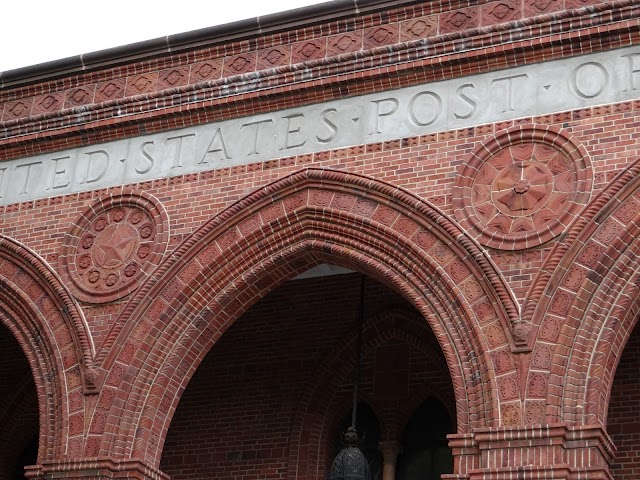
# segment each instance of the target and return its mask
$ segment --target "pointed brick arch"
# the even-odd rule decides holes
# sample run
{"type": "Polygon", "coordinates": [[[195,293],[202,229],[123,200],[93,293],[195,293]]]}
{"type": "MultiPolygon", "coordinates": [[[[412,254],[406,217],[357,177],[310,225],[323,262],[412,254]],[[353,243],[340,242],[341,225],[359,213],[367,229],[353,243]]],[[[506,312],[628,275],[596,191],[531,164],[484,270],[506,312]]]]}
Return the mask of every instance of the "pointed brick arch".
{"type": "Polygon", "coordinates": [[[95,390],[95,385],[91,382],[94,356],[92,341],[82,313],[51,268],[41,259],[25,247],[7,237],[0,235],[0,320],[14,336],[25,355],[30,366],[37,392],[40,424],[38,461],[54,460],[63,456],[74,457],[81,456],[84,448],[83,436],[85,403],[84,394],[95,390]]]}
{"type": "Polygon", "coordinates": [[[517,376],[511,352],[517,346],[510,329],[520,320],[515,302],[483,252],[437,208],[391,185],[367,177],[330,170],[306,169],[261,188],[208,222],[174,252],[124,309],[97,357],[105,372],[104,386],[91,424],[103,426],[90,432],[86,454],[137,457],[158,466],[165,435],[183,389],[206,353],[223,333],[251,305],[286,280],[316,264],[326,262],[360,271],[402,293],[427,319],[439,339],[451,373],[456,397],[466,413],[462,429],[520,422],[520,398],[499,399],[494,397],[496,376],[517,376]],[[500,355],[500,369],[493,366],[500,355]],[[500,417],[505,408],[510,415],[500,417]]]}
{"type": "Polygon", "coordinates": [[[594,199],[549,256],[531,288],[523,309],[523,317],[533,325],[536,336],[526,391],[526,411],[528,423],[565,422],[572,424],[606,424],[607,406],[612,383],[619,356],[637,319],[640,270],[640,162],[639,159],[617,176],[601,194],[594,199]]]}

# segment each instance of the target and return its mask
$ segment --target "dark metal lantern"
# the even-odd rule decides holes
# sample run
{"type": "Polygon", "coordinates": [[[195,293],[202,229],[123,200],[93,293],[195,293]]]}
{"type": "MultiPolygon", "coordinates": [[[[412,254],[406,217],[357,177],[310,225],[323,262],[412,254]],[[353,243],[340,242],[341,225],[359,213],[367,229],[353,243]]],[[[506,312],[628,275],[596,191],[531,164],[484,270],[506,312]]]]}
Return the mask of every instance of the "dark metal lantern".
{"type": "Polygon", "coordinates": [[[344,436],[344,440],[346,445],[338,454],[333,462],[329,476],[329,480],[371,480],[371,475],[368,462],[365,456],[357,446],[358,438],[355,428],[349,427],[344,436]]]}

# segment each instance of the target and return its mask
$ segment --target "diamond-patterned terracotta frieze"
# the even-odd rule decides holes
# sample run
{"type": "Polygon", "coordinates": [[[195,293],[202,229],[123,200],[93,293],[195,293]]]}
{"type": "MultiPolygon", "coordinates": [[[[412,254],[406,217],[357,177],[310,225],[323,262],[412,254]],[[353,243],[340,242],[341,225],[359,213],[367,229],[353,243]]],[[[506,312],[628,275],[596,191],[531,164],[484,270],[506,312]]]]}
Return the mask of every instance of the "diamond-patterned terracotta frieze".
{"type": "Polygon", "coordinates": [[[189,68],[185,66],[164,70],[159,73],[157,89],[161,90],[179,87],[187,84],[189,79],[189,68]]]}
{"type": "Polygon", "coordinates": [[[52,93],[46,94],[35,97],[31,115],[36,115],[38,114],[52,112],[61,110],[63,106],[64,94],[63,92],[54,92],[52,93]]]}
{"type": "Polygon", "coordinates": [[[362,49],[362,31],[355,31],[353,32],[346,32],[343,34],[333,36],[328,38],[327,45],[327,55],[329,57],[352,52],[358,51],[362,49]]]}
{"type": "Polygon", "coordinates": [[[84,212],[64,238],[60,262],[63,276],[68,280],[73,294],[80,300],[93,303],[103,303],[118,299],[134,291],[137,287],[159,263],[165,251],[169,236],[167,215],[163,207],[150,194],[132,193],[109,197],[99,201],[84,212]]]}
{"type": "Polygon", "coordinates": [[[481,244],[498,249],[522,249],[540,245],[559,235],[588,200],[591,189],[592,175],[590,164],[585,150],[557,129],[549,128],[542,129],[531,125],[509,129],[476,148],[471,158],[462,168],[455,182],[454,195],[455,212],[459,221],[481,244]]]}
{"type": "Polygon", "coordinates": [[[477,27],[480,25],[480,17],[477,6],[471,8],[467,8],[455,10],[440,15],[440,34],[455,32],[477,27]]]}
{"type": "Polygon", "coordinates": [[[66,108],[84,105],[92,102],[94,97],[95,85],[87,85],[67,90],[66,95],[64,107],[66,108]]]}
{"type": "Polygon", "coordinates": [[[126,87],[125,96],[134,96],[155,91],[157,84],[157,79],[158,75],[157,72],[134,76],[127,79],[126,87]]]}
{"type": "Polygon", "coordinates": [[[325,58],[326,53],[326,39],[323,38],[297,43],[292,46],[292,63],[301,63],[312,60],[325,58]]]}
{"type": "Polygon", "coordinates": [[[4,111],[2,119],[4,121],[15,120],[15,119],[27,117],[30,114],[33,102],[33,98],[26,98],[11,102],[7,102],[4,106],[4,111]]]}
{"type": "Polygon", "coordinates": [[[224,59],[223,74],[226,77],[250,72],[255,70],[256,66],[256,53],[252,52],[228,57],[224,59]]]}
{"type": "Polygon", "coordinates": [[[563,9],[563,0],[534,0],[531,2],[524,2],[524,17],[531,17],[549,12],[558,11],[563,9]]]}
{"type": "Polygon", "coordinates": [[[99,103],[124,97],[125,93],[126,79],[119,78],[97,84],[94,103],[99,103]]]}
{"type": "Polygon", "coordinates": [[[205,81],[216,79],[222,77],[222,66],[223,60],[219,57],[218,59],[210,60],[194,64],[191,67],[189,83],[193,84],[205,81]]]}
{"type": "Polygon", "coordinates": [[[400,23],[400,42],[405,42],[429,37],[437,35],[438,25],[438,17],[434,15],[432,16],[428,16],[416,18],[400,23]]]}
{"type": "Polygon", "coordinates": [[[501,1],[491,2],[482,6],[482,25],[484,26],[501,23],[512,21],[521,18],[522,8],[520,1],[508,0],[499,0],[501,1]]]}
{"type": "Polygon", "coordinates": [[[259,51],[258,50],[257,59],[257,63],[256,70],[262,70],[282,66],[289,65],[291,60],[291,50],[289,46],[277,46],[259,51]]]}
{"type": "Polygon", "coordinates": [[[399,31],[398,24],[387,24],[365,30],[363,43],[365,49],[370,49],[375,47],[397,43],[399,36],[399,31]]]}

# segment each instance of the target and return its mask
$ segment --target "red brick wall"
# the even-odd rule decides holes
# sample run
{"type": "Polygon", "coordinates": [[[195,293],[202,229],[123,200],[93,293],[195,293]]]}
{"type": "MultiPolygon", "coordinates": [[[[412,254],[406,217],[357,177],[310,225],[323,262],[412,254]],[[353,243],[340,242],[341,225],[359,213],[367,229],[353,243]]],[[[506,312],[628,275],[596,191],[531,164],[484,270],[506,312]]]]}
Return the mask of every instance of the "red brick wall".
{"type": "MultiPolygon", "coordinates": [[[[332,353],[344,338],[354,334],[360,276],[351,274],[289,282],[259,302],[230,328],[205,358],[187,388],[172,422],[164,448],[161,469],[175,479],[226,479],[285,478],[289,461],[289,439],[294,418],[308,385],[319,380],[314,374],[323,362],[332,362],[332,353]]],[[[410,347],[401,339],[388,337],[374,340],[381,348],[397,344],[410,353],[404,371],[395,373],[405,378],[408,397],[417,394],[424,400],[424,385],[428,386],[453,408],[453,394],[445,365],[433,361],[433,356],[441,357],[435,338],[431,338],[432,352],[425,352],[414,346],[410,347]]],[[[376,377],[375,349],[369,341],[363,348],[362,397],[376,403],[375,409],[387,435],[398,435],[394,423],[402,424],[412,412],[405,412],[406,397],[400,410],[398,400],[376,377]]],[[[333,449],[335,423],[350,409],[351,378],[349,370],[335,393],[335,405],[326,418],[318,417],[315,434],[323,433],[327,439],[314,454],[319,456],[323,467],[328,457],[327,448],[333,449]]],[[[370,282],[366,292],[368,323],[379,313],[399,308],[410,309],[404,299],[380,285],[370,282]]],[[[412,326],[399,324],[398,328],[411,330],[412,326]]],[[[370,340],[377,337],[371,332],[365,336],[370,340]]]]}
{"type": "Polygon", "coordinates": [[[613,477],[617,480],[634,480],[640,478],[640,327],[636,326],[623,353],[615,375],[609,407],[608,426],[608,431],[617,447],[617,458],[611,470],[613,477]]]}
{"type": "MultiPolygon", "coordinates": [[[[403,188],[422,197],[453,217],[452,189],[457,167],[467,160],[472,150],[492,134],[522,122],[512,121],[495,125],[481,126],[456,132],[448,132],[420,137],[413,146],[400,146],[408,142],[387,142],[383,145],[369,145],[364,153],[358,153],[358,147],[314,154],[311,161],[303,155],[290,162],[279,161],[241,166],[145,183],[137,186],[157,197],[167,209],[171,232],[170,249],[174,248],[203,224],[234,202],[274,180],[307,166],[336,168],[371,176],[403,188]]],[[[601,190],[624,166],[628,165],[640,155],[637,144],[629,143],[621,147],[618,139],[628,139],[640,133],[640,103],[635,102],[630,112],[614,113],[623,106],[582,110],[584,118],[563,122],[563,118],[535,118],[534,122],[560,127],[584,146],[591,158],[594,171],[594,194],[601,190]],[[609,135],[603,139],[597,132],[607,130],[609,135]]],[[[94,203],[105,191],[90,192],[0,207],[0,231],[31,248],[57,268],[62,239],[72,224],[88,206],[94,203]]],[[[518,298],[523,300],[535,275],[554,242],[545,247],[522,252],[488,251],[518,298]]],[[[123,302],[106,305],[85,305],[84,309],[97,346],[119,313],[123,302]]]]}
{"type": "MultiPolygon", "coordinates": [[[[29,79],[15,87],[0,88],[0,159],[10,159],[304,104],[430,82],[640,43],[637,2],[631,0],[463,1],[423,2],[341,20],[324,21],[189,48],[104,66],[29,79]]],[[[481,249],[491,261],[479,283],[452,281],[452,288],[437,280],[465,270],[459,265],[432,277],[447,304],[426,314],[443,321],[439,332],[452,367],[461,421],[454,442],[466,450],[457,463],[460,475],[509,477],[521,476],[522,465],[546,468],[545,459],[563,459],[552,476],[564,475],[564,458],[570,458],[571,477],[586,476],[575,469],[607,468],[608,455],[596,452],[589,436],[607,406],[588,402],[599,382],[586,382],[586,358],[596,350],[594,339],[621,338],[609,298],[637,298],[635,270],[640,206],[616,183],[596,206],[582,212],[589,222],[580,233],[567,220],[563,234],[543,245],[520,242],[515,250],[481,249]],[[508,313],[498,321],[483,308],[455,304],[455,300],[495,291],[503,280],[512,294],[490,297],[508,313]],[[554,454],[508,440],[523,434],[535,438],[543,422],[566,422],[552,431],[554,454]],[[482,436],[492,443],[486,458],[471,451],[482,436]],[[588,266],[575,244],[597,247],[588,266]],[[468,342],[460,331],[479,333],[468,342]],[[571,258],[577,258],[578,268],[569,270],[571,258]],[[565,446],[576,455],[562,457],[565,446]]],[[[172,421],[160,466],[175,478],[300,478],[291,469],[302,465],[309,477],[322,478],[337,426],[350,404],[350,378],[337,349],[351,338],[359,280],[353,275],[288,283],[259,302],[221,337],[194,375],[172,421]],[[321,366],[340,376],[334,384],[322,373],[321,366]]],[[[218,310],[193,320],[181,342],[171,344],[173,320],[192,321],[169,313],[176,304],[196,305],[202,298],[160,272],[146,272],[161,283],[137,293],[164,296],[171,305],[164,311],[161,297],[147,312],[130,296],[96,305],[80,302],[95,350],[83,344],[85,356],[76,364],[67,327],[59,329],[44,354],[57,358],[70,371],[47,371],[36,378],[40,390],[59,372],[72,395],[41,398],[40,406],[64,400],[41,443],[41,463],[82,478],[98,456],[111,473],[131,456],[142,460],[154,473],[138,470],[138,475],[156,477],[165,425],[161,410],[181,396],[180,372],[191,372],[197,324],[217,321],[218,310]],[[178,345],[170,361],[162,356],[178,345]]],[[[460,173],[478,147],[511,128],[534,124],[539,132],[551,126],[583,149],[594,178],[583,181],[585,204],[639,157],[640,100],[491,124],[220,169],[132,185],[156,197],[167,211],[168,254],[234,202],[293,172],[308,167],[326,167],[383,181],[426,200],[446,214],[429,224],[431,229],[455,225],[469,226],[460,215],[460,173]]],[[[438,396],[456,419],[451,380],[438,343],[421,316],[375,317],[398,308],[411,311],[408,301],[372,282],[368,290],[370,330],[366,333],[362,394],[380,417],[383,440],[400,438],[405,422],[428,394],[438,396]]],[[[63,277],[62,241],[86,208],[121,191],[118,187],[0,206],[0,233],[31,249],[63,277]]],[[[635,333],[621,361],[611,401],[609,427],[620,450],[614,474],[625,479],[638,478],[633,459],[640,446],[638,383],[640,341],[635,333]]],[[[0,431],[14,458],[36,428],[35,391],[27,381],[23,395],[7,401],[10,421],[0,422],[0,431]]],[[[12,395],[29,372],[8,335],[0,335],[0,402],[12,395]]],[[[25,305],[42,293],[22,269],[13,279],[25,286],[25,305]]],[[[231,318],[241,299],[226,297],[222,312],[231,318]]],[[[180,272],[193,281],[200,261],[175,257],[194,269],[180,272]]],[[[48,306],[68,315],[76,303],[50,301],[48,306]]],[[[462,234],[448,239],[461,252],[472,242],[462,234]]],[[[399,279],[423,273],[418,261],[399,279]]],[[[217,293],[236,281],[229,279],[210,289],[217,293]]],[[[24,337],[36,342],[44,338],[28,331],[24,337]]],[[[48,333],[53,314],[40,325],[48,333]]],[[[215,277],[214,264],[202,276],[215,277]]]]}

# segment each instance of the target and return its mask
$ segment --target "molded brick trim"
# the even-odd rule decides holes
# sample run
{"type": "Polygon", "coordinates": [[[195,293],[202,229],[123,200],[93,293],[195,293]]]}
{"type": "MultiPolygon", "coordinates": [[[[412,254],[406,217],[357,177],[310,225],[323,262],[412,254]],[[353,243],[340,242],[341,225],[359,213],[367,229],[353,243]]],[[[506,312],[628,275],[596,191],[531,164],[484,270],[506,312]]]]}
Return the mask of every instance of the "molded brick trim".
{"type": "Polygon", "coordinates": [[[88,458],[84,459],[44,462],[26,468],[26,478],[30,479],[47,480],[59,479],[70,480],[83,480],[89,478],[96,480],[126,479],[141,480],[169,480],[169,476],[138,459],[126,459],[122,460],[110,458],[88,458]]]}

